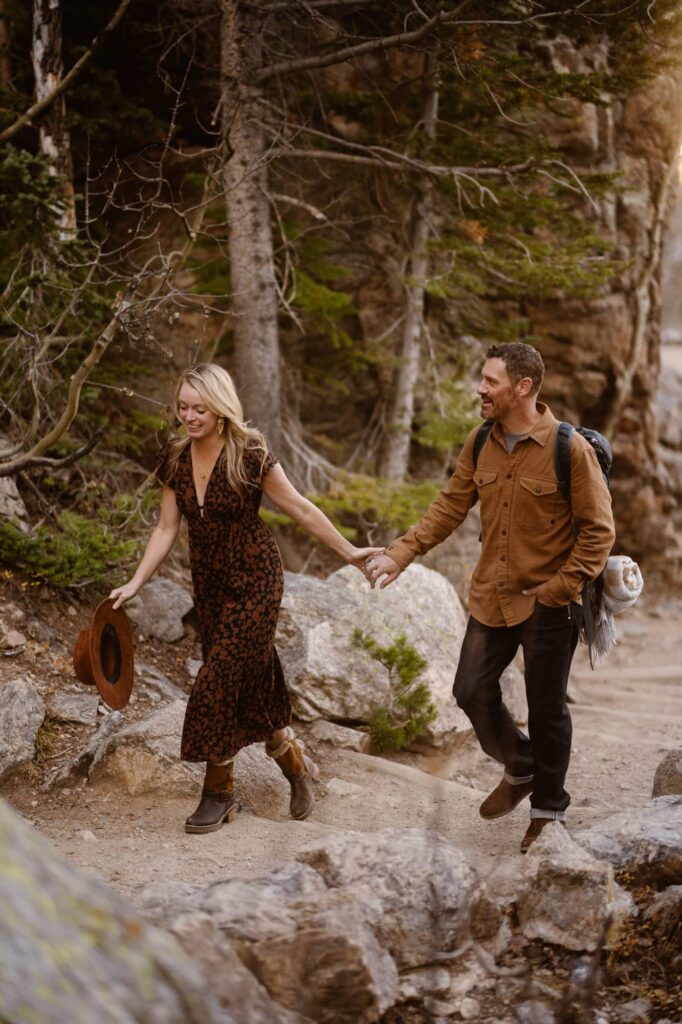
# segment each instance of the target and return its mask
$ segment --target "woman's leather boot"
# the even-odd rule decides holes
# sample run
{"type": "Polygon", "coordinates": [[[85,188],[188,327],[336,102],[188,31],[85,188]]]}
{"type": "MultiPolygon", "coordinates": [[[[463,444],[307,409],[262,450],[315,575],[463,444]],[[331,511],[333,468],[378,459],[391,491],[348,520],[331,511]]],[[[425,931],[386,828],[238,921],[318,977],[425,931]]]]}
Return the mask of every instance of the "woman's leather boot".
{"type": "Polygon", "coordinates": [[[217,764],[207,763],[201,799],[195,812],[185,821],[185,831],[189,833],[206,833],[218,830],[225,821],[231,822],[237,814],[233,791],[234,783],[234,763],[231,761],[225,764],[217,764]]]}
{"type": "Polygon", "coordinates": [[[304,754],[295,739],[293,729],[286,727],[287,739],[276,748],[272,748],[266,743],[265,747],[266,753],[275,760],[290,784],[291,789],[290,812],[293,819],[298,820],[303,820],[308,817],[314,807],[315,799],[312,781],[316,781],[319,777],[319,768],[308,756],[304,754]]]}

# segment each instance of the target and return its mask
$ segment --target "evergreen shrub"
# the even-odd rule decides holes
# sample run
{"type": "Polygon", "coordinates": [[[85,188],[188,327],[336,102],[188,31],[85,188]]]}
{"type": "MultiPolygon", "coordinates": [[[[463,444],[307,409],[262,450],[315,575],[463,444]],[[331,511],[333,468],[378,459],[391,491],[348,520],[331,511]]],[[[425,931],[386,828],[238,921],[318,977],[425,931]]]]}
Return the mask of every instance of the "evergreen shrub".
{"type": "Polygon", "coordinates": [[[369,721],[370,736],[372,751],[378,753],[397,751],[417,739],[438,715],[427,683],[418,681],[428,663],[408,641],[404,633],[399,633],[391,645],[384,647],[380,646],[375,639],[356,627],[352,636],[352,646],[368,651],[369,655],[387,668],[389,674],[390,702],[388,706],[374,708],[369,721]]]}

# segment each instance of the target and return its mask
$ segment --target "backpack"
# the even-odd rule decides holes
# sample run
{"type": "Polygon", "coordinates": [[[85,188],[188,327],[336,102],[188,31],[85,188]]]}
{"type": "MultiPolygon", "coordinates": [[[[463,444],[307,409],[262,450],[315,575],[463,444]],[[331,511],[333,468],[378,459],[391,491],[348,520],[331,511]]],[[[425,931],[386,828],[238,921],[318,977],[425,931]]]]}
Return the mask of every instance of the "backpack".
{"type": "MultiPolygon", "coordinates": [[[[609,486],[609,475],[613,459],[612,448],[606,437],[597,431],[584,427],[576,427],[569,423],[562,421],[558,426],[555,435],[553,449],[553,462],[560,492],[571,507],[570,487],[571,483],[571,471],[570,448],[573,433],[577,432],[589,443],[595,452],[607,486],[609,486]]],[[[594,668],[593,647],[595,640],[595,624],[602,622],[602,602],[604,590],[604,569],[596,579],[585,580],[582,593],[583,605],[583,619],[580,638],[588,647],[591,668],[594,668]]],[[[495,420],[486,420],[479,428],[473,443],[472,457],[475,470],[482,449],[494,426],[495,420]]],[[[615,640],[615,634],[604,650],[600,649],[601,645],[597,643],[597,655],[603,655],[615,640]]]]}

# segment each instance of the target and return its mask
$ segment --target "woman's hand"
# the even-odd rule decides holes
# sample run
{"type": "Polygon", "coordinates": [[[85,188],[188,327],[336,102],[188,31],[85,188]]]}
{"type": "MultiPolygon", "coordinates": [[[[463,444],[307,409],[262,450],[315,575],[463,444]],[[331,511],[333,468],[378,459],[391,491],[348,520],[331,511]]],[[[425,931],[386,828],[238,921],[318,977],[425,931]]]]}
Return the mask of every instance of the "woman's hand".
{"type": "Polygon", "coordinates": [[[385,549],[378,547],[373,547],[359,548],[353,547],[345,559],[347,563],[352,565],[359,569],[367,579],[366,562],[371,556],[380,554],[385,549]]]}
{"type": "Polygon", "coordinates": [[[140,589],[140,585],[129,581],[128,583],[111,591],[107,598],[114,601],[113,608],[115,609],[120,607],[127,601],[134,597],[140,589]]]}

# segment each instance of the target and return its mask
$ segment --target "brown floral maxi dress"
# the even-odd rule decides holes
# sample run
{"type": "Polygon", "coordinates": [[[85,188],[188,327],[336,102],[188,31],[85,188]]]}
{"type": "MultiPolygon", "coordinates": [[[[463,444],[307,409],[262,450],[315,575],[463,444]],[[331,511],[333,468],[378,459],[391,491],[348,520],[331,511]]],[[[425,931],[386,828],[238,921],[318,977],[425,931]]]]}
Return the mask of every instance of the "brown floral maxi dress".
{"type": "Polygon", "coordinates": [[[222,761],[235,755],[243,746],[268,739],[273,730],[284,728],[291,720],[291,707],[274,641],[278,614],[283,590],[283,572],[279,551],[272,535],[258,515],[262,495],[261,482],[277,460],[268,453],[261,470],[261,454],[246,452],[244,466],[253,483],[244,499],[229,487],[222,458],[215,465],[206,488],[203,510],[199,505],[193,477],[190,446],[182,451],[174,478],[168,481],[164,457],[157,472],[161,482],[174,489],[177,505],[188,524],[191,570],[201,637],[203,661],[187,704],[180,756],[187,761],[222,761]]]}

